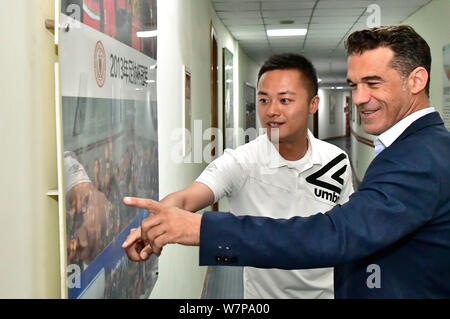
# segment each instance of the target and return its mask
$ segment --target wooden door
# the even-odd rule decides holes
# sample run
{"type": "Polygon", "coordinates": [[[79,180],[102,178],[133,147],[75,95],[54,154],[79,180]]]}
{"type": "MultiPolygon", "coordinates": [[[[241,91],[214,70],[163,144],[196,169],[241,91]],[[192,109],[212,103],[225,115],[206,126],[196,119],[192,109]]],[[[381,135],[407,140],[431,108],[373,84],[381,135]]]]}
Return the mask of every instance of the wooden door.
{"type": "MultiPolygon", "coordinates": [[[[211,128],[219,128],[218,125],[219,122],[218,117],[218,47],[216,34],[211,21],[210,28],[210,46],[211,64],[210,71],[211,93],[211,128]]],[[[216,150],[218,146],[218,141],[215,140],[215,136],[213,134],[211,137],[211,144],[213,147],[211,151],[211,155],[213,159],[217,157],[217,154],[216,150]]],[[[220,206],[216,203],[211,206],[211,211],[218,211],[220,206]]]]}

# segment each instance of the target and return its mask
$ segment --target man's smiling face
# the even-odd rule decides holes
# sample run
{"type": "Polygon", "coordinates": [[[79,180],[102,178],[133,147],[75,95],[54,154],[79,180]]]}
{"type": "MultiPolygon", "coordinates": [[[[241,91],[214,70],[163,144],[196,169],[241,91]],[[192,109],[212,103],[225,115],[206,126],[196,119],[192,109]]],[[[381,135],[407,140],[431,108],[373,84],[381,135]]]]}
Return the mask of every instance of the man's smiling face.
{"type": "Polygon", "coordinates": [[[411,105],[411,94],[405,81],[399,72],[390,65],[395,53],[389,48],[383,46],[373,50],[368,50],[361,54],[353,54],[348,59],[348,69],[347,78],[352,91],[353,100],[357,107],[360,114],[364,130],[370,134],[379,135],[391,127],[406,116],[411,105]]]}

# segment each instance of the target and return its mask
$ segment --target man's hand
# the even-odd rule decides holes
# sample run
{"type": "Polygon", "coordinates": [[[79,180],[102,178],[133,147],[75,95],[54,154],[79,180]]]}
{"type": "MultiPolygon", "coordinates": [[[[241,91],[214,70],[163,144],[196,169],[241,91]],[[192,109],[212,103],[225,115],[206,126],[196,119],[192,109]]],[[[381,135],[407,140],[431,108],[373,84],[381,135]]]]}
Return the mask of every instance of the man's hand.
{"type": "Polygon", "coordinates": [[[148,259],[152,253],[152,249],[150,245],[148,245],[142,240],[141,235],[141,227],[130,229],[130,233],[125,241],[122,245],[122,248],[124,248],[127,255],[130,260],[137,262],[144,261],[148,259]]]}
{"type": "MultiPolygon", "coordinates": [[[[141,240],[150,245],[151,252],[159,256],[163,247],[169,243],[175,243],[194,246],[199,245],[201,220],[202,216],[174,207],[168,206],[149,199],[145,199],[126,197],[124,200],[125,205],[146,209],[151,213],[141,224],[141,240]]],[[[134,238],[138,238],[137,234],[131,237],[130,240],[134,238]]],[[[136,258],[133,252],[132,257],[136,258]]],[[[128,237],[126,242],[128,243],[128,237]]]]}

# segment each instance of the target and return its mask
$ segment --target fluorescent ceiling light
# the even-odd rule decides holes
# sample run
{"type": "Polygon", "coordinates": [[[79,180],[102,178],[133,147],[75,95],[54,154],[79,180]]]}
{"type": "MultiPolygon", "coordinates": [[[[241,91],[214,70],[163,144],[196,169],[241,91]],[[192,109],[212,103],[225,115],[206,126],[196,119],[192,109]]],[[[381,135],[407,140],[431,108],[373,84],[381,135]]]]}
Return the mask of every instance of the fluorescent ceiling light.
{"type": "Polygon", "coordinates": [[[147,38],[156,37],[157,35],[157,30],[152,30],[154,31],[141,31],[137,32],[137,37],[142,38],[147,38]]]}
{"type": "Polygon", "coordinates": [[[274,29],[270,30],[267,30],[267,35],[270,36],[301,36],[306,35],[307,31],[307,29],[274,29]]]}

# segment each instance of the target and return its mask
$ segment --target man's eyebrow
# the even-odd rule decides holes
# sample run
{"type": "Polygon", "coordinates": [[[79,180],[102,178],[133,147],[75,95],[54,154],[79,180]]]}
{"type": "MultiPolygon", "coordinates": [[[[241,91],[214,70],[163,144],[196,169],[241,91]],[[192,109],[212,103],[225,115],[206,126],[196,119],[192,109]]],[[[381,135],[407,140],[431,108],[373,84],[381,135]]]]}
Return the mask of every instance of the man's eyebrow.
{"type": "MultiPolygon", "coordinates": [[[[296,95],[296,93],[292,91],[280,91],[282,92],[278,92],[277,95],[285,95],[287,94],[296,95]]],[[[270,95],[266,92],[262,91],[258,91],[258,93],[256,94],[261,95],[270,95]]]]}
{"type": "Polygon", "coordinates": [[[367,76],[362,78],[362,82],[363,80],[364,82],[376,80],[377,81],[384,81],[382,77],[374,75],[372,76],[367,76]]]}
{"type": "Polygon", "coordinates": [[[279,92],[278,95],[283,95],[287,94],[296,95],[296,93],[291,91],[281,91],[283,92],[279,92]]]}
{"type": "MultiPolygon", "coordinates": [[[[375,81],[380,81],[384,82],[384,80],[383,78],[379,76],[374,75],[372,76],[367,76],[362,78],[361,80],[362,82],[375,81]]],[[[347,83],[350,85],[355,83],[347,77],[347,83]]]]}

